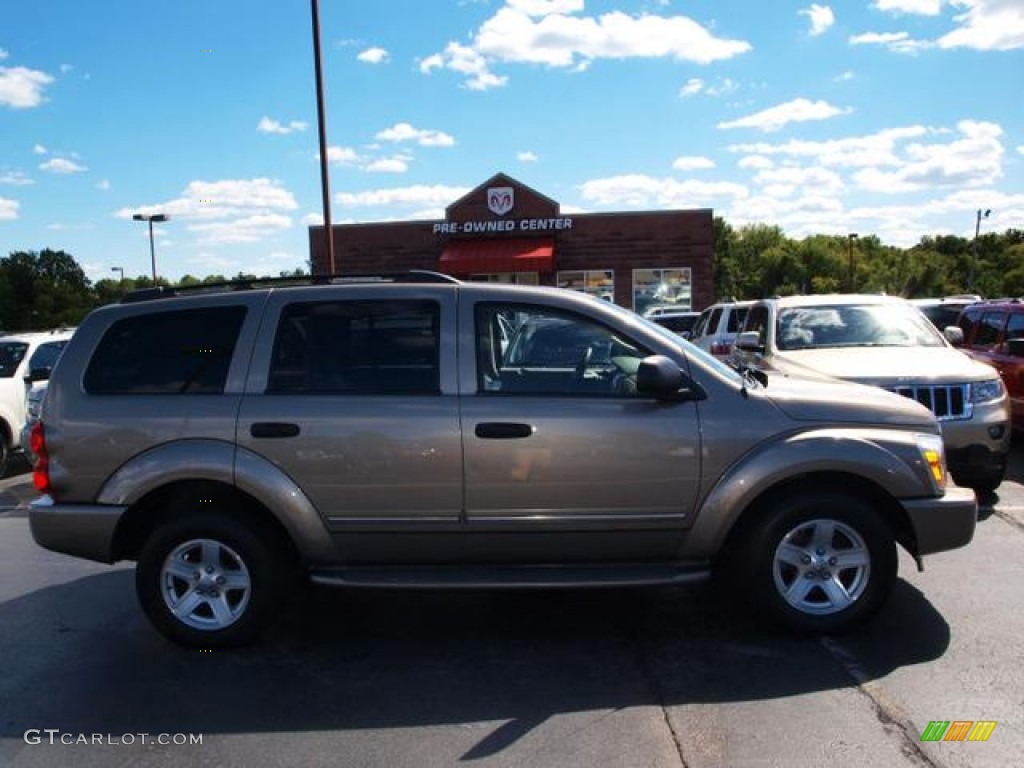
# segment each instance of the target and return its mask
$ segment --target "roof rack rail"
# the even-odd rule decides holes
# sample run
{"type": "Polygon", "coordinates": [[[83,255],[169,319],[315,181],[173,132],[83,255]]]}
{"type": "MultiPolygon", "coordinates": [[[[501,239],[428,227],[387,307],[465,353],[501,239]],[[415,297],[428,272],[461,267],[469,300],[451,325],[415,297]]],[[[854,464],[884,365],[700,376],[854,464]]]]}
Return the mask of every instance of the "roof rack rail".
{"type": "Polygon", "coordinates": [[[184,286],[157,286],[134,290],[123,296],[120,303],[133,303],[173,297],[196,293],[210,293],[249,290],[274,287],[369,283],[387,283],[460,284],[459,280],[447,274],[426,270],[415,269],[402,272],[366,274],[344,273],[272,277],[258,277],[208,283],[200,283],[184,286]]]}

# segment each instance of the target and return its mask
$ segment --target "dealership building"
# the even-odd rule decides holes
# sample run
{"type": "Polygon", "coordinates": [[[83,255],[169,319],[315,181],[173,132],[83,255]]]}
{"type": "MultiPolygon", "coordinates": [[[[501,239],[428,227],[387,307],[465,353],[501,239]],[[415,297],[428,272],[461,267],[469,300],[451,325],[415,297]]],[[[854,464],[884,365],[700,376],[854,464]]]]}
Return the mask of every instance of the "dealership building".
{"type": "MultiPolygon", "coordinates": [[[[466,280],[548,285],[580,290],[640,312],[658,305],[682,310],[699,309],[713,302],[713,220],[711,209],[562,214],[559,203],[514,179],[499,173],[447,207],[444,220],[411,221],[334,225],[335,274],[369,274],[420,269],[441,271],[466,280]]],[[[323,227],[310,227],[311,262],[314,274],[330,274],[323,227]]]]}

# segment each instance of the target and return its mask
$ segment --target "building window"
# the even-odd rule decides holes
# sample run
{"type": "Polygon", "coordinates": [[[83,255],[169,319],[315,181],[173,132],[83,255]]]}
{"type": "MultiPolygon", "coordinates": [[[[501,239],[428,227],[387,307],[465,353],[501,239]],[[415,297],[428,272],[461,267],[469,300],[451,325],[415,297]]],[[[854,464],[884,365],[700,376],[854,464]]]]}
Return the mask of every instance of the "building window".
{"type": "Polygon", "coordinates": [[[614,270],[578,270],[576,271],[558,271],[557,276],[557,287],[578,291],[614,303],[614,270]]]}
{"type": "Polygon", "coordinates": [[[661,308],[682,311],[692,310],[692,292],[691,269],[687,267],[633,269],[633,310],[640,314],[648,313],[657,308],[661,308]]]}
{"type": "Polygon", "coordinates": [[[471,282],[482,282],[525,285],[539,285],[539,273],[535,272],[519,272],[515,273],[491,273],[471,274],[468,279],[471,282]]]}

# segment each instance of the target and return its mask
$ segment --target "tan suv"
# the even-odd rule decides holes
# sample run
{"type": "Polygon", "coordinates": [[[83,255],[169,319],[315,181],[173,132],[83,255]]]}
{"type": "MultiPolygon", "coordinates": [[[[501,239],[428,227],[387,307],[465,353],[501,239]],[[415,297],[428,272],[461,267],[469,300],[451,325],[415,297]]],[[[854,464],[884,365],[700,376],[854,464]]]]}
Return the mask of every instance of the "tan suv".
{"type": "MultiPolygon", "coordinates": [[[[957,351],[918,309],[902,298],[876,295],[794,296],[760,301],[751,308],[733,354],[733,363],[797,377],[827,376],[884,388],[920,402],[936,415],[943,433],[950,470],[956,483],[987,493],[997,488],[1004,478],[1011,438],[1009,400],[996,370],[957,351]]],[[[953,327],[956,342],[962,337],[953,327]]]]}
{"type": "Polygon", "coordinates": [[[270,284],[141,293],[86,318],[53,373],[33,440],[36,485],[45,496],[29,512],[33,536],[45,548],[103,562],[135,559],[137,596],[154,625],[175,642],[207,648],[248,642],[270,623],[302,580],[351,587],[565,587],[678,583],[703,579],[718,566],[750,604],[797,629],[832,633],[854,626],[878,610],[897,578],[896,542],[917,557],[967,544],[973,535],[977,506],[973,493],[948,484],[937,420],[926,408],[893,394],[837,383],[781,381],[766,388],[632,312],[567,290],[459,282],[442,275],[416,273],[404,277],[303,285],[270,284]]]}

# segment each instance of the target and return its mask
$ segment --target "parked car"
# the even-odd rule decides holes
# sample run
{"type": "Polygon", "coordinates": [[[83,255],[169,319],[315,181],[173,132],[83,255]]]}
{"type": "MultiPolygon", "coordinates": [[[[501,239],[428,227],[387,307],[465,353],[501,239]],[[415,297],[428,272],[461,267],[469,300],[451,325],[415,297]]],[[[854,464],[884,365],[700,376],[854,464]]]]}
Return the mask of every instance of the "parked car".
{"type": "Polygon", "coordinates": [[[963,333],[962,350],[975,359],[993,366],[999,373],[1008,393],[1013,428],[1024,432],[1024,302],[1018,298],[971,305],[964,310],[957,321],[963,333]]]}
{"type": "Polygon", "coordinates": [[[72,334],[74,329],[61,329],[47,332],[10,333],[0,338],[0,477],[4,474],[9,453],[19,446],[19,435],[27,417],[26,397],[34,382],[47,378],[72,334]]]}
{"type": "Polygon", "coordinates": [[[26,395],[26,420],[20,432],[19,444],[24,455],[30,465],[34,465],[36,458],[31,446],[31,437],[32,427],[40,420],[42,403],[48,386],[46,380],[32,383],[26,395]]]}
{"type": "Polygon", "coordinates": [[[688,339],[692,338],[692,332],[700,316],[699,312],[665,312],[649,316],[648,319],[676,333],[684,338],[688,339]]]}
{"type": "Polygon", "coordinates": [[[405,277],[304,285],[268,281],[213,290],[158,289],[130,294],[122,304],[97,309],[84,320],[54,372],[32,437],[38,456],[33,480],[44,496],[29,510],[32,535],[44,548],[102,562],[135,560],[137,597],[155,627],[174,642],[205,648],[249,643],[280,613],[303,579],[334,586],[413,587],[562,587],[683,583],[720,573],[750,605],[798,631],[841,632],[876,613],[895,584],[898,542],[916,558],[969,543],[978,513],[974,493],[948,484],[943,445],[936,417],[919,404],[886,392],[835,382],[781,380],[766,388],[629,310],[564,289],[458,282],[444,275],[415,273],[405,277]]]}
{"type": "Polygon", "coordinates": [[[743,326],[746,315],[753,301],[730,301],[713,304],[702,311],[691,335],[691,342],[723,361],[729,357],[737,334],[743,326]]]}
{"type": "Polygon", "coordinates": [[[825,295],[821,296],[796,296],[758,301],[751,309],[733,355],[733,363],[794,376],[827,376],[883,388],[916,400],[932,410],[941,424],[950,469],[956,482],[982,492],[994,490],[1004,478],[1010,444],[1009,405],[1005,390],[995,370],[960,353],[922,314],[902,298],[872,295],[825,295]]]}
{"type": "Polygon", "coordinates": [[[911,303],[915,306],[941,331],[948,327],[956,325],[961,312],[966,308],[974,304],[982,301],[982,296],[971,294],[969,295],[958,295],[941,298],[924,298],[912,299],[911,303]]]}

